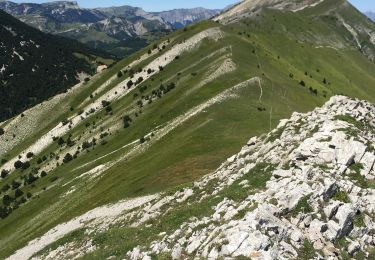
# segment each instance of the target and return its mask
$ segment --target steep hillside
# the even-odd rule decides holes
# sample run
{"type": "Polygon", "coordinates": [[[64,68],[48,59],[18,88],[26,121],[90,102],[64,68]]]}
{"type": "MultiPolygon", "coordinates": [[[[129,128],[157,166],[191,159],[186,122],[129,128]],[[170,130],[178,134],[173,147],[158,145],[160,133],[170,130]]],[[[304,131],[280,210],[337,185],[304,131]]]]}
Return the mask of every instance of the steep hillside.
{"type": "Polygon", "coordinates": [[[62,92],[71,87],[79,82],[79,74],[86,74],[86,77],[96,71],[96,66],[104,59],[99,59],[97,56],[109,57],[109,55],[86,47],[75,41],[45,34],[24,24],[6,13],[0,10],[0,80],[1,84],[0,91],[0,120],[2,121],[20,113],[26,109],[39,103],[50,97],[62,92]]]}
{"type": "MultiPolygon", "coordinates": [[[[211,218],[210,208],[221,202],[204,203],[195,208],[186,207],[165,219],[160,218],[162,224],[144,223],[148,229],[134,228],[114,228],[110,232],[99,235],[87,243],[77,245],[75,241],[87,242],[83,237],[91,237],[81,228],[85,222],[95,225],[94,216],[111,219],[126,210],[137,207],[160,196],[155,194],[169,190],[169,194],[174,194],[202,176],[214,172],[226,158],[237,152],[250,137],[259,136],[273,129],[284,118],[288,118],[295,112],[306,112],[324,104],[330,97],[339,94],[375,102],[375,65],[371,58],[371,34],[364,33],[374,25],[344,0],[330,0],[299,6],[300,1],[291,1],[283,8],[268,8],[258,5],[256,13],[233,20],[225,18],[196,24],[170,34],[127,59],[121,61],[108,70],[62,94],[51,99],[0,125],[3,133],[0,137],[0,151],[2,179],[0,183],[2,198],[0,228],[0,259],[11,255],[31,241],[48,233],[36,247],[27,247],[19,254],[29,256],[60,237],[66,236],[52,247],[57,250],[50,257],[60,256],[68,258],[70,249],[81,248],[80,252],[93,252],[87,259],[113,257],[121,259],[130,257],[127,253],[140,244],[139,252],[156,252],[160,243],[150,246],[152,241],[160,241],[166,234],[170,240],[163,248],[172,248],[172,232],[192,216],[211,218]],[[62,230],[52,228],[64,222],[62,230]],[[119,206],[103,206],[120,201],[119,206]],[[146,197],[123,201],[138,196],[146,197]]],[[[332,117],[336,111],[341,118],[356,126],[343,131],[349,136],[369,136],[372,132],[353,121],[362,120],[355,111],[374,111],[370,104],[356,101],[359,105],[353,109],[349,99],[337,98],[337,107],[350,108],[355,119],[345,117],[339,108],[329,113],[325,109],[316,111],[317,119],[308,118],[309,124],[301,124],[301,134],[296,124],[296,139],[283,143],[285,149],[304,142],[305,128],[322,127],[319,120],[337,122],[332,117]]],[[[268,138],[260,137],[259,153],[269,151],[279,137],[280,128],[268,138]]],[[[148,214],[139,216],[139,221],[152,217],[152,212],[163,212],[170,206],[158,203],[162,208],[152,207],[148,214]]],[[[262,185],[250,189],[263,188],[271,171],[253,181],[262,185]]],[[[280,145],[275,155],[277,160],[287,158],[280,145]]],[[[214,183],[204,189],[209,194],[221,183],[214,183]]],[[[320,209],[312,196],[313,211],[320,209]]],[[[293,244],[290,248],[292,256],[299,247],[293,244]]],[[[311,163],[316,172],[321,168],[306,159],[306,164],[311,163]]],[[[179,195],[182,202],[190,191],[179,195]]],[[[338,230],[341,220],[331,225],[338,230]]],[[[276,196],[276,200],[284,202],[289,200],[276,196]]],[[[246,196],[239,199],[247,206],[246,196]]],[[[302,240],[307,237],[301,226],[302,240]]],[[[323,177],[328,170],[323,168],[320,173],[323,177]]],[[[192,250],[189,255],[204,253],[192,250]]],[[[316,188],[321,187],[319,181],[314,181],[316,188]]],[[[311,218],[323,221],[322,217],[315,216],[311,218]]],[[[331,246],[324,237],[324,246],[331,246]]],[[[273,248],[282,255],[282,248],[273,248]]],[[[101,226],[106,230],[109,221],[101,226]]],[[[370,251],[361,244],[361,250],[370,251]]],[[[364,218],[371,217],[370,210],[364,218]]],[[[274,239],[263,237],[271,243],[274,239]]],[[[260,198],[265,194],[258,190],[260,198]]],[[[280,204],[281,211],[287,205],[280,204]]],[[[94,231],[100,232],[100,228],[94,227],[94,231]]],[[[335,166],[327,163],[329,169],[335,166]]],[[[278,227],[286,228],[279,222],[278,227]]],[[[365,182],[357,175],[359,181],[365,182]]]]}
{"type": "Polygon", "coordinates": [[[154,40],[161,38],[168,32],[201,20],[208,19],[221,11],[201,8],[172,10],[158,13],[149,13],[138,7],[125,6],[93,9],[87,9],[79,7],[77,2],[60,1],[41,4],[19,4],[8,1],[0,1],[0,8],[18,18],[22,21],[34,27],[46,32],[76,39],[90,46],[108,51],[114,54],[122,57],[127,56],[144,47],[154,40]]]}
{"type": "MultiPolygon", "coordinates": [[[[300,12],[310,17],[311,21],[315,23],[319,21],[331,27],[331,31],[337,29],[341,30],[340,35],[348,40],[352,41],[351,45],[353,44],[372,61],[375,61],[375,24],[368,19],[360,12],[353,7],[348,1],[344,0],[327,1],[321,0],[291,1],[271,0],[245,0],[215,18],[215,20],[225,24],[235,23],[242,19],[256,18],[263,14],[265,8],[276,10],[285,10],[293,12],[300,12]]],[[[336,45],[332,47],[339,47],[343,42],[340,40],[334,44],[335,39],[332,39],[332,35],[326,39],[316,39],[322,35],[317,35],[305,28],[301,28],[299,40],[304,41],[310,41],[313,43],[321,42],[323,44],[336,45]]],[[[279,28],[277,28],[284,31],[288,28],[279,28]]]]}
{"type": "Polygon", "coordinates": [[[33,255],[40,259],[64,259],[83,256],[87,259],[105,259],[109,257],[119,259],[221,259],[227,257],[253,259],[350,259],[373,259],[375,255],[373,239],[375,228],[375,172],[373,168],[375,160],[374,148],[375,138],[375,106],[369,102],[354,100],[341,96],[335,96],[322,107],[306,114],[294,113],[290,120],[283,120],[276,129],[264,136],[251,138],[239,153],[229,158],[214,172],[188,186],[175,191],[123,201],[95,209],[75,219],[60,225],[15,253],[8,259],[24,259],[33,255]]]}

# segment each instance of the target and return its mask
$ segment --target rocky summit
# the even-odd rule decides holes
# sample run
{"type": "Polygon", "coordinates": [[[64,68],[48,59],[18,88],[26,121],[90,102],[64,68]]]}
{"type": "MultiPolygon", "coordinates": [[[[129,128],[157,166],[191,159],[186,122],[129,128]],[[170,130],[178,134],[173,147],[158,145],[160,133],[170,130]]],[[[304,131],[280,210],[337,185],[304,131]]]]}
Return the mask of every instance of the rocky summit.
{"type": "Polygon", "coordinates": [[[204,216],[193,216],[183,224],[171,232],[159,234],[160,238],[148,244],[139,246],[128,252],[129,259],[148,259],[150,255],[165,253],[175,259],[198,258],[219,259],[244,256],[253,259],[281,259],[324,258],[337,259],[349,256],[374,258],[375,172],[373,168],[375,159],[374,148],[375,106],[367,102],[351,99],[341,96],[335,96],[322,107],[306,114],[295,113],[289,120],[281,121],[278,127],[267,135],[252,139],[242,148],[241,152],[228,159],[216,172],[203,178],[192,186],[169,197],[165,197],[134,213],[133,221],[138,224],[150,218],[162,217],[179,204],[204,204],[214,201],[211,213],[204,216]]]}

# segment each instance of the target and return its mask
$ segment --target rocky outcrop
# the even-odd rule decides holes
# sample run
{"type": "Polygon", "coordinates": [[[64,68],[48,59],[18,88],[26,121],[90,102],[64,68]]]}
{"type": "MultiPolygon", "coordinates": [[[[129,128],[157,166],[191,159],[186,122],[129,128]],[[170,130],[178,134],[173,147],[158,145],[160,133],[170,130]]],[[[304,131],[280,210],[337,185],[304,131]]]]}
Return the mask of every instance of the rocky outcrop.
{"type": "Polygon", "coordinates": [[[159,234],[159,238],[149,244],[140,245],[128,252],[127,259],[150,259],[151,255],[167,255],[175,259],[198,258],[216,259],[221,258],[250,257],[251,259],[322,258],[338,259],[352,256],[372,257],[375,244],[375,205],[374,176],[375,106],[367,102],[356,100],[341,96],[331,98],[324,106],[306,114],[294,113],[291,119],[281,121],[278,127],[266,136],[251,139],[238,154],[231,157],[215,172],[194,183],[192,187],[186,188],[170,196],[163,196],[145,207],[130,213],[124,218],[138,227],[150,219],[161,218],[181,205],[194,205],[199,208],[209,204],[214,206],[207,214],[190,218],[172,232],[159,234]]]}

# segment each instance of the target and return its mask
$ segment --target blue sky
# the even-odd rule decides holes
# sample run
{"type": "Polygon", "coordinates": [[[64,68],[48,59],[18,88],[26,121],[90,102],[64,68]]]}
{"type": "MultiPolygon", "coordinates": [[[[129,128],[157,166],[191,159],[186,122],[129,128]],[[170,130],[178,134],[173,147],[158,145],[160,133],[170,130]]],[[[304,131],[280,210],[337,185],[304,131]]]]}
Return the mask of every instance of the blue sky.
{"type": "MultiPolygon", "coordinates": [[[[113,6],[128,5],[141,7],[148,11],[155,11],[168,10],[178,8],[205,7],[213,9],[218,8],[222,8],[239,1],[235,0],[77,0],[80,6],[89,8],[96,7],[104,7],[113,6]]],[[[351,0],[349,1],[359,9],[363,11],[375,11],[375,0],[351,0]]],[[[15,2],[33,2],[33,3],[50,2],[43,0],[12,0],[15,2]]]]}

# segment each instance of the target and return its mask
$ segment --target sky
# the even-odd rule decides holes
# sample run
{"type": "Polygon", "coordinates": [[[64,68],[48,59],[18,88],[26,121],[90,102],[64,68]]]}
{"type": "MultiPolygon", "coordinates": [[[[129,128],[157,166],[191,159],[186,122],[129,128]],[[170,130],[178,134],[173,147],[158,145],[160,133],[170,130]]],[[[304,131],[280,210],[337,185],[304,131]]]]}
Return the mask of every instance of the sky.
{"type": "MultiPolygon", "coordinates": [[[[134,6],[141,7],[147,11],[160,11],[173,9],[178,8],[182,8],[203,7],[213,9],[221,9],[231,4],[238,2],[238,0],[76,0],[81,7],[91,8],[96,7],[103,7],[114,6],[129,5],[134,6]]],[[[375,11],[375,0],[348,0],[361,11],[375,11]]],[[[51,0],[13,0],[13,2],[19,2],[17,3],[25,2],[40,3],[53,1],[51,0]]]]}

